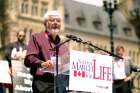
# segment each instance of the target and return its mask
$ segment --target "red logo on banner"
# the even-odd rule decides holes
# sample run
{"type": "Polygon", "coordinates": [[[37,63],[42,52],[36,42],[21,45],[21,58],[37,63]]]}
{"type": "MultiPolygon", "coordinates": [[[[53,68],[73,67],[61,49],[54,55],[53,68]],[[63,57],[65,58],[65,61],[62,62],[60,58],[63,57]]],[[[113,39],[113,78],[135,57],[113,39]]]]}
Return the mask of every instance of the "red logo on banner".
{"type": "Polygon", "coordinates": [[[80,71],[74,70],[74,76],[76,77],[80,76],[79,77],[85,78],[85,71],[80,71]]]}

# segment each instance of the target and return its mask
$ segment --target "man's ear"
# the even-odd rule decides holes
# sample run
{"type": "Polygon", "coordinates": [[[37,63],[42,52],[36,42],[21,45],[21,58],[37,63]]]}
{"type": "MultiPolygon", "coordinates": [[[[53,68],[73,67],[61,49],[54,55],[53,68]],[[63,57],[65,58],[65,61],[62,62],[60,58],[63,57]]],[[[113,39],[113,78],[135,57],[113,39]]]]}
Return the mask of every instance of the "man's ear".
{"type": "Polygon", "coordinates": [[[48,25],[47,24],[47,20],[44,21],[44,26],[48,25]]]}
{"type": "Polygon", "coordinates": [[[44,20],[44,26],[46,26],[46,22],[44,20]]]}

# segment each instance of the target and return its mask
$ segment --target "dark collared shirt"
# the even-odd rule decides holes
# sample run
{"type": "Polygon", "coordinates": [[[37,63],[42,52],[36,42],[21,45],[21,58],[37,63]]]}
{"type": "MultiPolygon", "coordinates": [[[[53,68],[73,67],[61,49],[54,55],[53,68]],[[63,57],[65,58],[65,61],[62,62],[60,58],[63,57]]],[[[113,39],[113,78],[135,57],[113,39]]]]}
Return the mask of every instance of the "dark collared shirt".
{"type": "MultiPolygon", "coordinates": [[[[33,34],[31,38],[27,47],[27,54],[24,62],[26,66],[31,68],[31,74],[35,75],[37,70],[41,67],[41,63],[44,61],[50,60],[52,55],[54,54],[54,51],[50,50],[53,48],[50,42],[51,42],[49,37],[48,36],[47,34],[46,36],[46,32],[43,32],[39,33],[33,34]]],[[[61,56],[65,55],[66,52],[68,52],[68,50],[66,46],[65,45],[61,45],[63,46],[60,46],[59,51],[59,56],[61,56]]]]}

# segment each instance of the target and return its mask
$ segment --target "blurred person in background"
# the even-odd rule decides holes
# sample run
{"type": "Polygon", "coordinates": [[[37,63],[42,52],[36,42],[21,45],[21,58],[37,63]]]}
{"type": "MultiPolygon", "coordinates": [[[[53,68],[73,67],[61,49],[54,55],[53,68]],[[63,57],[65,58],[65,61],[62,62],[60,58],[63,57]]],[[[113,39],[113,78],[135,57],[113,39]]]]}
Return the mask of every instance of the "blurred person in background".
{"type": "Polygon", "coordinates": [[[25,39],[25,32],[21,30],[18,32],[17,33],[17,41],[10,43],[7,47],[5,52],[6,56],[6,59],[10,62],[12,60],[20,60],[25,58],[26,52],[26,44],[24,43],[25,39]]]}
{"type": "Polygon", "coordinates": [[[113,66],[113,93],[132,93],[131,90],[133,86],[132,87],[133,83],[133,80],[136,75],[134,71],[139,71],[140,67],[136,66],[130,57],[125,55],[125,50],[123,46],[119,45],[120,46],[117,46],[116,50],[116,54],[121,57],[123,58],[121,59],[116,57],[115,59],[114,57],[113,66]]]}
{"type": "MultiPolygon", "coordinates": [[[[15,74],[14,70],[15,71],[13,67],[12,69],[12,60],[23,61],[25,57],[26,53],[26,44],[24,43],[25,37],[25,32],[22,30],[21,30],[17,32],[17,41],[11,43],[7,45],[5,52],[5,57],[9,64],[10,71],[12,82],[13,80],[13,75],[15,74]]],[[[7,87],[9,91],[9,93],[13,93],[13,81],[12,84],[5,84],[5,87],[7,87]]]]}

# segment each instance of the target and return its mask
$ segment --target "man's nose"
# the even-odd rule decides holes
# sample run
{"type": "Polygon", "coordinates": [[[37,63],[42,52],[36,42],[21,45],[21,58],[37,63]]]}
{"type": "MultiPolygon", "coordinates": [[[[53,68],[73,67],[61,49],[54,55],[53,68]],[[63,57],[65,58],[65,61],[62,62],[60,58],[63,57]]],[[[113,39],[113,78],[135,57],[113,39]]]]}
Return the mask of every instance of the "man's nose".
{"type": "Polygon", "coordinates": [[[56,19],[53,21],[56,23],[58,23],[58,20],[56,19]]]}
{"type": "Polygon", "coordinates": [[[53,25],[57,26],[58,24],[58,22],[55,22],[54,20],[53,25]]]}
{"type": "Polygon", "coordinates": [[[54,20],[53,24],[56,25],[58,25],[60,23],[56,20],[54,20]]]}

